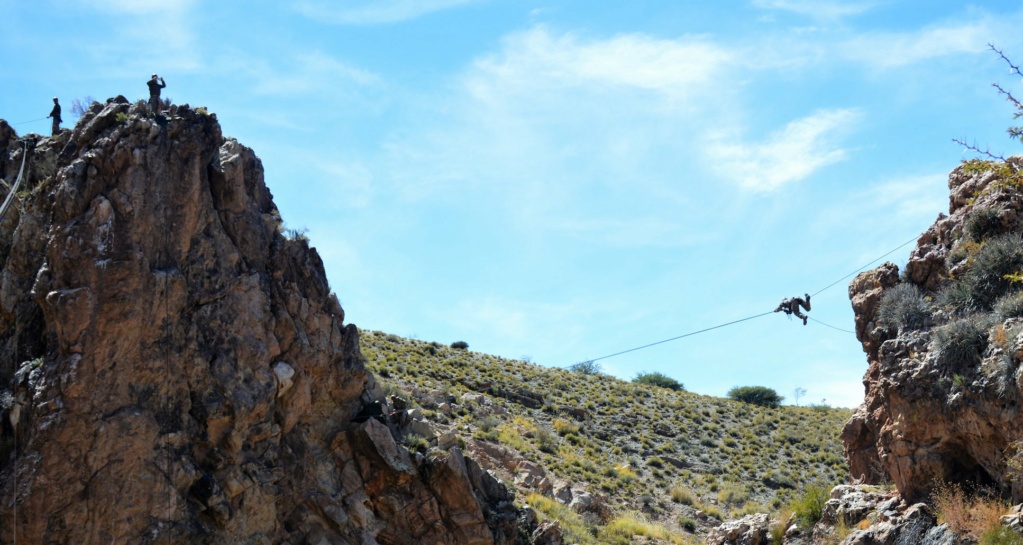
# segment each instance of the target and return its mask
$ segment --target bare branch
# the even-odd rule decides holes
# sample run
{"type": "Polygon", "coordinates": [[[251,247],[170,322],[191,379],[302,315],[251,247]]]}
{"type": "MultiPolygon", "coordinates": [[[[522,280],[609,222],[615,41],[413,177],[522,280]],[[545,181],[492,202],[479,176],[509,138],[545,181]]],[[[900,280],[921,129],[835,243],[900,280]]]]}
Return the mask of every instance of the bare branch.
{"type": "Polygon", "coordinates": [[[1020,68],[1012,63],[1011,60],[1006,57],[1002,51],[996,48],[993,44],[989,43],[989,48],[993,51],[997,53],[1009,66],[1011,71],[1018,75],[1023,75],[1020,70],[1020,68]]]}
{"type": "Polygon", "coordinates": [[[963,151],[970,151],[986,157],[992,160],[1005,161],[1005,157],[1001,155],[997,155],[992,153],[989,148],[981,149],[975,144],[970,144],[961,139],[953,138],[952,141],[957,144],[961,145],[966,149],[963,151]]]}

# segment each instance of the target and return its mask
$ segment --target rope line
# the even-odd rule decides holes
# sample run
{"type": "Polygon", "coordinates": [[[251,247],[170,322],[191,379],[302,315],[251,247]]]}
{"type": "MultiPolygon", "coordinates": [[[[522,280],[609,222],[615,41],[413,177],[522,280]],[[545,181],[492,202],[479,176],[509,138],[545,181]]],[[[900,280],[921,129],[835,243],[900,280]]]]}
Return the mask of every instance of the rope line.
{"type": "Polygon", "coordinates": [[[812,317],[808,316],[808,319],[830,328],[843,332],[853,334],[856,332],[845,329],[837,327],[816,319],[812,317]]]}
{"type": "Polygon", "coordinates": [[[681,335],[667,339],[651,343],[597,358],[586,360],[584,361],[593,362],[650,347],[672,341],[731,325],[761,317],[772,313],[775,311],[771,311],[744,318],[737,320],[681,335]]]}
{"type": "Polygon", "coordinates": [[[859,268],[854,271],[830,284],[824,288],[811,295],[813,297],[854,275],[873,264],[909,244],[919,239],[919,235],[914,237],[895,248],[859,268]]]}
{"type": "MultiPolygon", "coordinates": [[[[596,358],[584,360],[578,363],[590,363],[647,348],[702,333],[764,316],[778,311],[771,311],[763,313],[692,332],[618,352],[596,358]]],[[[915,236],[904,243],[869,262],[811,295],[813,297],[827,290],[900,249],[917,240],[920,236],[915,236]]],[[[808,316],[809,319],[827,327],[843,332],[855,334],[855,332],[840,328],[820,321],[808,316]]]]}
{"type": "Polygon", "coordinates": [[[23,142],[23,159],[16,182],[11,188],[7,196],[2,205],[0,205],[0,224],[3,221],[22,180],[26,160],[28,153],[28,147],[27,143],[23,142]]]}
{"type": "Polygon", "coordinates": [[[49,117],[45,117],[43,118],[42,118],[10,124],[10,126],[16,126],[35,122],[42,121],[48,118],[49,117]]]}

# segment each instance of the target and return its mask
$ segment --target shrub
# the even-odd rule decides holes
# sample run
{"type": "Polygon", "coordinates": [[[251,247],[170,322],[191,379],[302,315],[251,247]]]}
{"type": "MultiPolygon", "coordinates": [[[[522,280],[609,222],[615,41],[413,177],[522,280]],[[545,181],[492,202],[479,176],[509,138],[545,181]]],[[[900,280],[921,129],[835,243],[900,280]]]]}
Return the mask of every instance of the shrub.
{"type": "MultiPolygon", "coordinates": [[[[938,484],[931,495],[939,523],[948,525],[949,530],[959,536],[968,536],[977,539],[987,535],[989,540],[996,539],[997,530],[1001,527],[1000,518],[1008,509],[1008,505],[1000,500],[973,493],[956,484],[938,484]]],[[[996,540],[991,543],[1001,543],[996,540]]]]}
{"type": "Polygon", "coordinates": [[[1023,537],[1010,528],[999,525],[983,532],[979,541],[979,545],[1023,545],[1023,537]]]}
{"type": "Polygon", "coordinates": [[[691,533],[695,532],[697,528],[697,524],[696,520],[690,517],[681,517],[679,520],[679,526],[686,531],[691,533]]]}
{"type": "Polygon", "coordinates": [[[931,308],[929,303],[916,285],[904,282],[897,285],[883,293],[880,303],[878,319],[881,324],[892,329],[901,330],[907,329],[912,330],[922,328],[931,316],[931,308]]]}
{"type": "Polygon", "coordinates": [[[974,242],[980,242],[997,234],[1001,229],[1001,225],[1000,210],[988,207],[975,207],[966,215],[964,227],[965,234],[974,242]]]}
{"type": "Polygon", "coordinates": [[[932,343],[939,363],[946,366],[954,368],[977,365],[981,361],[981,356],[987,345],[987,335],[986,330],[990,322],[987,317],[974,315],[958,319],[935,330],[932,343]]]}
{"type": "Polygon", "coordinates": [[[457,349],[464,350],[468,349],[469,345],[467,342],[463,341],[455,341],[449,346],[453,349],[457,349]]]}
{"type": "Polygon", "coordinates": [[[801,495],[793,504],[791,508],[794,515],[799,522],[801,528],[808,529],[812,528],[822,517],[825,503],[830,499],[830,491],[828,487],[820,483],[814,483],[807,486],[801,495]]]}
{"type": "Polygon", "coordinates": [[[569,370],[573,372],[585,375],[596,375],[600,373],[602,369],[601,365],[591,360],[580,362],[570,366],[569,370]]]}
{"type": "Polygon", "coordinates": [[[1015,317],[1023,317],[1023,292],[1015,292],[1004,295],[995,302],[993,309],[997,318],[1001,321],[1015,317]]]}
{"type": "Polygon", "coordinates": [[[632,382],[642,384],[651,385],[678,391],[684,390],[684,385],[676,380],[665,375],[659,372],[645,373],[647,372],[639,372],[632,382]]]}
{"type": "Polygon", "coordinates": [[[1012,280],[1012,275],[1023,269],[1023,237],[1017,233],[1011,233],[987,240],[976,253],[967,271],[956,283],[963,285],[957,287],[959,299],[954,307],[958,310],[990,310],[998,299],[1008,293],[1018,291],[1021,286],[1012,280]]]}
{"type": "Polygon", "coordinates": [[[695,497],[690,489],[680,486],[676,486],[670,489],[670,497],[673,502],[685,505],[693,505],[695,502],[695,497]]]}
{"type": "Polygon", "coordinates": [[[729,390],[728,397],[734,400],[766,407],[778,407],[784,398],[773,389],[761,386],[746,386],[740,387],[736,386],[729,390]]]}

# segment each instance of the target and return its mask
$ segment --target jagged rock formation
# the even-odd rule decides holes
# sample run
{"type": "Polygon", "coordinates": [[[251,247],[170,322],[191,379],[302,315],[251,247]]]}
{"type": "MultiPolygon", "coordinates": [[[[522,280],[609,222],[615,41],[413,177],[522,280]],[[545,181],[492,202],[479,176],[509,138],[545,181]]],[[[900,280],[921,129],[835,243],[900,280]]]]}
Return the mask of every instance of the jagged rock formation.
{"type": "Polygon", "coordinates": [[[354,326],[344,324],[344,312],[328,286],[319,256],[306,242],[281,236],[281,219],[264,182],[261,163],[251,150],[223,136],[215,116],[182,105],[173,107],[166,118],[154,118],[144,103],[132,104],[120,97],[92,107],[75,128],[53,138],[27,137],[27,152],[9,126],[0,120],[0,176],[11,182],[24,152],[30,158],[22,201],[0,226],[0,383],[3,429],[0,444],[0,510],[5,521],[0,543],[35,543],[509,543],[517,539],[516,515],[510,491],[455,447],[412,455],[400,442],[407,420],[385,403],[355,418],[381,396],[372,375],[365,371],[354,326]]]}
{"type": "Polygon", "coordinates": [[[1020,231],[1023,202],[1019,171],[1023,158],[1013,157],[1005,164],[966,164],[951,172],[949,216],[942,215],[920,238],[902,274],[890,263],[859,275],[848,288],[856,317],[856,330],[870,364],[864,379],[866,399],[842,432],[851,475],[873,483],[890,477],[903,496],[911,501],[924,500],[935,482],[968,482],[991,486],[1019,501],[1022,490],[1006,464],[1017,452],[1017,442],[1023,439],[1023,377],[1019,368],[1023,355],[1023,328],[1016,312],[992,312],[992,300],[1002,292],[1017,298],[1020,288],[1005,275],[1020,270],[1015,262],[1018,244],[1003,237],[1020,231]],[[898,286],[919,290],[919,302],[929,308],[927,314],[901,324],[880,319],[882,297],[898,286]],[[984,254],[998,236],[1008,241],[999,254],[984,254]],[[954,291],[963,286],[972,290],[965,299],[954,291]],[[982,265],[991,269],[983,274],[976,272],[982,265]]]}

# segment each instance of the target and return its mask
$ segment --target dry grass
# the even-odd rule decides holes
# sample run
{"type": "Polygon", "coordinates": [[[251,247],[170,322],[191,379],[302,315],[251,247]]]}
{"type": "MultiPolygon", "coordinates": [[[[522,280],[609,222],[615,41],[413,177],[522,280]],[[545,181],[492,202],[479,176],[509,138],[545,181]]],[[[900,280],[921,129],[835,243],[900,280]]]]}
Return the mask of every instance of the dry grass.
{"type": "Polygon", "coordinates": [[[952,532],[960,536],[968,536],[978,540],[986,532],[1001,527],[1000,517],[1008,511],[1009,506],[1005,501],[965,490],[962,486],[955,484],[941,484],[935,488],[932,497],[937,514],[938,522],[947,525],[952,532]]]}

